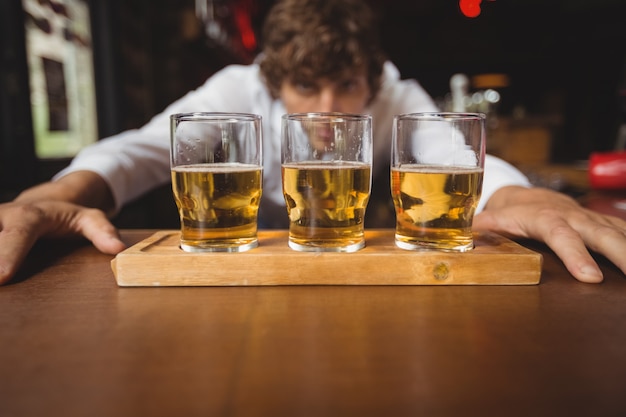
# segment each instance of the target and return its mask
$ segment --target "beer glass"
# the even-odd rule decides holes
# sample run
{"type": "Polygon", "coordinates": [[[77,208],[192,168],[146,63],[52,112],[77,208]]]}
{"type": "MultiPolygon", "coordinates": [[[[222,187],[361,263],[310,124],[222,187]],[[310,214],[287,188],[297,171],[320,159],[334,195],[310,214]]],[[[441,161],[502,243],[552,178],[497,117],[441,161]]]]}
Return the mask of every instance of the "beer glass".
{"type": "Polygon", "coordinates": [[[174,114],[170,116],[171,128],[171,139],[170,156],[173,193],[180,217],[181,227],[180,247],[186,252],[242,252],[258,246],[257,233],[257,221],[259,204],[262,193],[262,121],[260,116],[249,114],[227,113],[198,113],[174,114]]]}
{"type": "Polygon", "coordinates": [[[395,242],[399,248],[411,250],[422,249],[464,252],[473,249],[472,221],[482,190],[485,150],[485,115],[478,113],[416,113],[395,116],[392,134],[391,191],[396,214],[395,242]]]}
{"type": "Polygon", "coordinates": [[[364,217],[371,190],[372,145],[371,116],[339,113],[302,113],[284,115],[282,119],[282,139],[281,152],[283,192],[290,222],[288,244],[293,250],[321,252],[355,252],[365,246],[364,229],[364,217]]]}

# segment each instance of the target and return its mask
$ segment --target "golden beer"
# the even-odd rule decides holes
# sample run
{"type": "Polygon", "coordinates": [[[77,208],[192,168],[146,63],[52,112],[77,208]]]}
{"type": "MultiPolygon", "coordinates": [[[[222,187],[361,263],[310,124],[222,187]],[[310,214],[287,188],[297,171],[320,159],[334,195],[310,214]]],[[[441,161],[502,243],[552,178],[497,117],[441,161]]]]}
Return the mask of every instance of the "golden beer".
{"type": "Polygon", "coordinates": [[[283,192],[290,221],[289,234],[289,245],[294,249],[302,251],[327,251],[352,252],[364,247],[364,217],[371,190],[371,168],[369,164],[360,162],[332,162],[316,161],[287,164],[282,165],[283,192]]]}
{"type": "Polygon", "coordinates": [[[472,227],[472,220],[482,191],[483,169],[478,167],[404,165],[400,168],[391,168],[391,182],[392,196],[396,213],[396,245],[404,249],[434,249],[454,251],[466,251],[473,248],[472,227]]]}
{"type": "Polygon", "coordinates": [[[215,163],[209,164],[183,165],[172,168],[172,184],[174,197],[178,208],[181,220],[181,247],[187,251],[218,251],[235,252],[249,249],[257,246],[257,218],[262,189],[262,166],[236,163],[215,163]]]}

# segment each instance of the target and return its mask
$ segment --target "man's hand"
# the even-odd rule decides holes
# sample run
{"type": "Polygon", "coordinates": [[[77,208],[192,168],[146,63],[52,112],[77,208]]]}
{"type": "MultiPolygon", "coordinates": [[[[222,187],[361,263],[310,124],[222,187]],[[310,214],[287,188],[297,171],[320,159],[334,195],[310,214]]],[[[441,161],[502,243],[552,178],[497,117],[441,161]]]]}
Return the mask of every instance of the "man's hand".
{"type": "Polygon", "coordinates": [[[0,205],[0,285],[8,282],[17,271],[30,249],[40,237],[64,237],[81,235],[87,238],[103,253],[115,254],[125,249],[125,245],[120,239],[116,229],[101,210],[84,207],[60,201],[29,203],[14,202],[0,205]]]}
{"type": "Polygon", "coordinates": [[[101,210],[79,206],[71,203],[56,201],[49,202],[29,203],[12,202],[0,205],[0,285],[9,281],[15,274],[31,248],[40,237],[54,237],[83,236],[90,240],[100,251],[110,254],[116,254],[125,249],[125,245],[120,239],[117,231],[101,210]]]}
{"type": "Polygon", "coordinates": [[[124,249],[125,245],[120,239],[117,231],[107,218],[103,210],[110,210],[113,205],[113,198],[105,181],[95,173],[87,171],[76,171],[54,182],[44,183],[26,190],[19,195],[13,202],[0,204],[0,285],[9,281],[15,274],[36,241],[42,237],[58,237],[83,236],[90,240],[103,253],[116,254],[124,249]]]}
{"type": "Polygon", "coordinates": [[[475,216],[473,227],[477,229],[489,230],[512,237],[521,237],[534,239],[546,243],[564,263],[566,267],[573,276],[582,282],[597,283],[603,280],[602,272],[590,254],[589,249],[606,257],[626,274],[626,221],[616,217],[604,215],[584,208],[567,195],[542,188],[505,187],[493,194],[482,213],[475,216]]]}

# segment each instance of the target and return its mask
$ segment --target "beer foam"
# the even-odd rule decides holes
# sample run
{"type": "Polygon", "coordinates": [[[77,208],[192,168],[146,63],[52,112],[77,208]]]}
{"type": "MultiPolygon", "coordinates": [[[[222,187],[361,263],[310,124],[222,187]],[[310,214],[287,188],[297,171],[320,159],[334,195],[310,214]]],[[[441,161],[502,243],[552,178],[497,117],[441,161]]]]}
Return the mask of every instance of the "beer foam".
{"type": "Polygon", "coordinates": [[[232,172],[253,171],[262,170],[262,166],[251,164],[247,164],[232,162],[225,163],[206,163],[187,165],[181,165],[172,168],[172,171],[181,172],[210,172],[219,173],[232,172]]]}

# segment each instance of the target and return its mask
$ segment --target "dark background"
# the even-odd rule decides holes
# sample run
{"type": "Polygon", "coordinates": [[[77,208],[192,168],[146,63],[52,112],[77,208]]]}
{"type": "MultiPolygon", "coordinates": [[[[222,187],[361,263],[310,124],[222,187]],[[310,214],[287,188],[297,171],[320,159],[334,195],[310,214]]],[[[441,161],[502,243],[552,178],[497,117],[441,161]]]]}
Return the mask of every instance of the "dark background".
{"type": "MultiPolygon", "coordinates": [[[[473,20],[460,14],[457,0],[370,0],[381,19],[381,32],[386,52],[405,78],[416,78],[433,97],[441,98],[448,92],[450,75],[461,72],[470,76],[483,73],[503,73],[508,75],[511,84],[504,90],[500,111],[504,116],[521,107],[529,114],[552,117],[559,122],[552,141],[551,161],[565,163],[587,159],[591,152],[613,149],[618,127],[624,120],[624,92],[626,85],[626,0],[482,0],[482,14],[473,20]]],[[[92,0],[91,4],[100,135],[104,137],[139,126],[226,64],[251,62],[257,50],[243,47],[233,21],[237,13],[246,15],[259,43],[260,25],[272,2],[268,0],[213,0],[218,6],[217,16],[227,37],[220,41],[210,40],[195,17],[194,0],[92,0]]],[[[27,77],[20,31],[23,19],[19,0],[1,0],[2,91],[0,96],[1,140],[0,201],[8,199],[27,186],[48,179],[69,160],[37,161],[33,156],[28,103],[27,77]]],[[[147,227],[151,224],[145,213],[129,217],[123,225],[139,225],[140,217],[147,227]]],[[[163,194],[158,194],[146,204],[162,201],[163,194]]]]}

